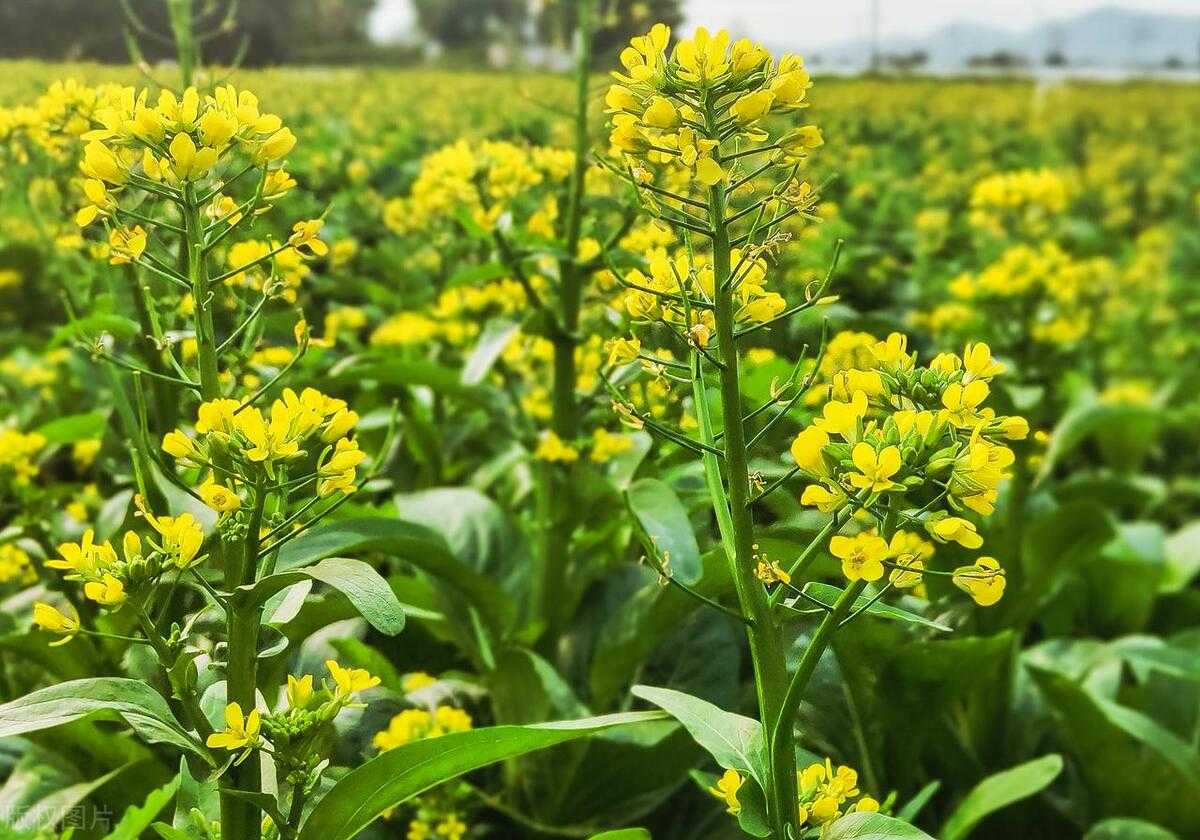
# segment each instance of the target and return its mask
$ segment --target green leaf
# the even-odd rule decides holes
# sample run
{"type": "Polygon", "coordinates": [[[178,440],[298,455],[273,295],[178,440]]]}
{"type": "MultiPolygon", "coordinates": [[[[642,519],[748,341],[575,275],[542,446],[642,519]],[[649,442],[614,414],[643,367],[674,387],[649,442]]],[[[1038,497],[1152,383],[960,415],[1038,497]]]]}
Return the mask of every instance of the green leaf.
{"type": "Polygon", "coordinates": [[[103,412],[91,412],[60,417],[45,424],[35,430],[46,438],[47,442],[53,444],[67,444],[81,440],[101,437],[107,424],[108,414],[103,412]]]}
{"type": "Polygon", "coordinates": [[[349,840],[385,811],[425,791],[468,772],[500,761],[581,738],[616,727],[663,719],[659,713],[623,713],[577,720],[524,726],[500,726],[461,732],[413,742],[383,753],[342,777],[318,803],[303,825],[298,840],[349,840]]]}
{"type": "Polygon", "coordinates": [[[326,584],[343,593],[367,621],[376,629],[386,635],[396,635],[404,628],[405,616],[398,600],[385,579],[370,565],[362,561],[349,558],[329,558],[310,566],[270,575],[250,586],[239,589],[253,605],[262,604],[275,594],[309,578],[326,584]]]}
{"type": "Polygon", "coordinates": [[[87,678],[67,682],[41,689],[0,706],[0,737],[26,734],[62,725],[89,715],[101,713],[115,713],[125,720],[144,740],[153,743],[166,743],[204,756],[203,751],[176,719],[162,696],[150,686],[139,680],[120,678],[87,678]]]}
{"type": "Polygon", "coordinates": [[[503,278],[510,275],[511,270],[502,263],[494,261],[477,265],[472,265],[458,270],[447,281],[447,288],[459,285],[473,285],[484,282],[503,278]]]}
{"type": "Polygon", "coordinates": [[[146,797],[142,805],[128,808],[112,831],[106,836],[105,840],[139,840],[161,812],[173,798],[180,783],[180,779],[177,775],[170,782],[150,792],[146,797]]]}
{"type": "Polygon", "coordinates": [[[1200,659],[1192,651],[1171,645],[1158,637],[1143,635],[1133,635],[1114,640],[1108,647],[1131,664],[1136,669],[1159,671],[1174,677],[1194,681],[1200,681],[1200,659]]]}
{"type": "Polygon", "coordinates": [[[660,557],[667,556],[669,563],[669,569],[677,579],[688,585],[693,585],[700,579],[701,567],[698,544],[685,508],[669,485],[657,479],[644,478],[633,482],[626,493],[630,508],[658,550],[660,557]]]}
{"type": "Polygon", "coordinates": [[[1084,836],[1083,840],[1179,840],[1177,835],[1153,823],[1133,818],[1116,817],[1103,820],[1093,825],[1084,836]]]}
{"type": "Polygon", "coordinates": [[[1051,754],[994,774],[983,780],[969,791],[943,824],[940,836],[942,840],[963,840],[975,826],[989,815],[1013,803],[1038,793],[1049,785],[1061,772],[1063,765],[1062,756],[1051,754]]]}
{"type": "Polygon", "coordinates": [[[380,518],[344,519],[316,527],[282,547],[277,565],[279,573],[309,565],[329,556],[363,552],[379,552],[404,560],[452,587],[498,627],[513,607],[501,590],[485,577],[457,559],[441,536],[427,527],[393,518],[380,518]]]}
{"type": "Polygon", "coordinates": [[[485,325],[474,348],[464,364],[460,379],[464,385],[476,385],[483,381],[520,327],[516,322],[503,319],[493,319],[485,325]]]}
{"type": "Polygon", "coordinates": [[[830,825],[821,835],[821,840],[935,840],[930,835],[903,821],[879,813],[857,812],[843,816],[830,825]]]}
{"type": "MultiPolygon", "coordinates": [[[[903,609],[879,601],[867,607],[872,599],[866,595],[857,597],[852,610],[857,611],[866,607],[866,615],[928,627],[942,631],[949,632],[952,628],[903,609]]],[[[805,584],[802,591],[810,597],[831,609],[844,590],[834,586],[818,582],[810,582],[805,584]]],[[[802,606],[804,602],[800,601],[796,606],[802,606]]]]}
{"type": "Polygon", "coordinates": [[[750,775],[765,789],[766,785],[766,742],[762,726],[758,721],[722,709],[701,699],[685,693],[664,688],[638,685],[632,688],[633,695],[660,707],[682,724],[702,748],[709,752],[720,766],[750,775]]]}
{"type": "Polygon", "coordinates": [[[60,346],[74,339],[91,339],[103,333],[108,333],[118,338],[129,339],[139,334],[139,327],[136,321],[123,316],[110,313],[97,313],[85,317],[73,320],[57,329],[50,341],[50,347],[60,346]]]}
{"type": "Polygon", "coordinates": [[[1165,547],[1166,572],[1159,584],[1160,591],[1166,593],[1178,593],[1187,588],[1200,570],[1200,520],[1189,523],[1167,538],[1165,547]]]}
{"type": "Polygon", "coordinates": [[[1196,766],[1198,759],[1191,747],[1138,711],[1118,706],[1057,672],[1028,668],[1049,705],[1057,714],[1059,725],[1055,734],[1076,760],[1072,763],[1088,790],[1090,800],[1098,804],[1098,816],[1133,816],[1156,822],[1186,836],[1200,836],[1200,767],[1196,766]]]}
{"type": "Polygon", "coordinates": [[[1065,412],[1051,435],[1037,480],[1041,482],[1049,476],[1058,462],[1088,439],[1094,437],[1098,438],[1110,462],[1119,469],[1130,469],[1138,463],[1157,431],[1159,410],[1151,406],[1111,403],[1092,402],[1078,405],[1065,412]]]}
{"type": "Polygon", "coordinates": [[[415,386],[425,386],[440,394],[455,397],[478,407],[490,410],[499,409],[499,401],[494,391],[479,384],[467,384],[461,380],[459,371],[429,362],[392,359],[374,361],[362,359],[352,359],[348,364],[338,366],[329,378],[336,382],[357,385],[364,381],[372,381],[388,385],[415,386]]]}
{"type": "Polygon", "coordinates": [[[128,765],[121,766],[95,779],[74,782],[46,763],[47,756],[32,751],[27,753],[10,775],[0,793],[0,810],[15,829],[48,829],[68,817],[73,810],[94,793],[126,770],[128,765]]]}
{"type": "Polygon", "coordinates": [[[902,807],[896,812],[896,816],[903,821],[912,822],[917,817],[942,785],[938,779],[927,784],[902,807]]]}
{"type": "Polygon", "coordinates": [[[178,834],[165,833],[161,823],[156,823],[154,827],[160,834],[173,840],[177,836],[190,840],[207,840],[208,835],[199,831],[196,821],[212,823],[220,818],[220,802],[217,781],[212,778],[196,778],[191,772],[186,760],[181,760],[178,776],[179,782],[172,825],[165,828],[168,832],[173,831],[178,834]]]}
{"type": "Polygon", "coordinates": [[[627,829],[621,829],[599,833],[591,836],[588,840],[653,840],[649,831],[643,828],[629,828],[627,829]]]}

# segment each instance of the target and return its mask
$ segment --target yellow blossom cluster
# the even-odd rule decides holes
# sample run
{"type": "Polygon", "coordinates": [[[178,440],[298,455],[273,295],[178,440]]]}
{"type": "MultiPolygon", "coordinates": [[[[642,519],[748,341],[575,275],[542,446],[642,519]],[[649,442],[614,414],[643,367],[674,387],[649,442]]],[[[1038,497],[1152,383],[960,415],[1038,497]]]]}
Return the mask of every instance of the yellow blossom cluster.
{"type": "MultiPolygon", "coordinates": [[[[835,766],[828,758],[821,762],[816,762],[797,772],[799,822],[801,826],[825,826],[846,813],[880,811],[879,802],[859,789],[857,771],[846,765],[835,766]]],[[[727,812],[735,816],[741,813],[743,806],[737,795],[747,781],[738,771],[728,768],[708,791],[725,804],[727,812]]]]}
{"type": "Polygon", "coordinates": [[[998,344],[1005,341],[1007,329],[1009,343],[1019,343],[1027,338],[1050,347],[1069,347],[1076,344],[1100,324],[1105,309],[1119,283],[1119,275],[1110,259],[1099,257],[1076,260],[1055,242],[1047,241],[1039,245],[1015,244],[1004,250],[997,259],[977,272],[963,272],[949,284],[950,299],[917,316],[915,320],[941,337],[958,337],[964,334],[981,335],[998,344]]]}
{"type": "MultiPolygon", "coordinates": [[[[985,516],[993,512],[1000,484],[1014,460],[1013,452],[1001,441],[1026,438],[1029,426],[1022,417],[996,415],[985,403],[990,393],[989,381],[1004,369],[984,344],[968,345],[961,356],[944,353],[920,367],[904,336],[895,333],[872,346],[872,360],[865,366],[843,370],[833,377],[830,398],[812,424],[797,434],[790,451],[799,469],[810,481],[800,501],[832,515],[861,509],[878,516],[880,509],[903,512],[902,522],[922,528],[937,542],[954,542],[973,550],[983,543],[973,522],[958,515],[966,509],[985,516]]],[[[893,586],[914,586],[927,555],[911,533],[900,529],[890,543],[871,533],[832,538],[829,550],[842,561],[843,572],[849,580],[879,581],[890,566],[893,586]]],[[[954,579],[980,603],[994,602],[1003,588],[1002,572],[980,558],[971,574],[964,571],[954,579]]]]}
{"type": "MultiPolygon", "coordinates": [[[[721,144],[738,138],[759,141],[769,138],[764,119],[770,114],[803,109],[811,82],[799,56],[786,54],[776,63],[761,45],[744,38],[733,42],[724,29],[714,34],[700,27],[691,39],[679,41],[668,56],[671,29],[660,22],[644,36],[635,37],[619,57],[625,72],[613,73],[617,83],[610,87],[604,101],[613,115],[610,142],[615,150],[658,166],[667,165],[704,187],[723,182],[730,174],[720,155],[721,144]]],[[[822,142],[819,130],[812,125],[795,128],[775,138],[779,158],[799,161],[822,142]]]]}
{"type": "Polygon", "coordinates": [[[998,235],[1009,233],[1024,233],[1039,235],[1046,233],[1050,222],[1067,207],[1071,192],[1066,179],[1060,174],[1048,169],[1033,169],[998,173],[980,180],[972,189],[969,202],[971,210],[970,220],[973,227],[998,235]]]}
{"type": "Polygon", "coordinates": [[[342,709],[359,705],[356,701],[357,695],[380,684],[381,680],[362,668],[347,668],[329,659],[325,664],[331,677],[317,686],[311,673],[300,677],[289,674],[284,694],[287,704],[265,714],[256,708],[247,711],[234,701],[225,707],[225,727],[207,736],[207,747],[240,753],[239,763],[252,751],[268,744],[277,762],[287,767],[293,760],[307,758],[313,742],[323,728],[328,727],[342,709]]]}
{"type": "MultiPolygon", "coordinates": [[[[425,156],[408,195],[390,200],[384,207],[384,224],[395,233],[412,233],[454,218],[461,212],[483,229],[490,231],[502,214],[513,209],[514,200],[542,184],[560,184],[566,180],[574,164],[574,154],[570,151],[551,147],[525,146],[506,141],[485,141],[476,143],[462,140],[425,156]]],[[[551,197],[536,198],[532,205],[525,208],[524,220],[530,229],[546,238],[552,237],[557,208],[551,197]]]]}
{"type": "Polygon", "coordinates": [[[468,731],[472,728],[472,718],[466,711],[447,705],[439,705],[431,710],[416,708],[403,710],[390,720],[387,728],[375,734],[373,742],[377,749],[385,751],[422,739],[439,737],[448,733],[468,731]]]}
{"type": "Polygon", "coordinates": [[[131,594],[138,594],[146,587],[153,586],[167,571],[187,569],[203,561],[206,557],[200,553],[205,540],[203,528],[197,519],[187,512],[174,516],[152,514],[139,495],[134,497],[139,514],[154,532],[144,538],[133,530],[127,531],[122,538],[119,553],[108,540],[96,544],[93,529],[87,529],[79,543],[63,543],[58,548],[59,557],[45,562],[48,567],[63,571],[65,579],[82,582],[85,597],[105,607],[118,610],[131,594]]]}
{"type": "MultiPolygon", "coordinates": [[[[356,469],[366,456],[349,436],[359,417],[343,400],[329,397],[309,387],[298,393],[286,387],[281,397],[273,402],[266,413],[251,404],[230,398],[221,398],[200,404],[193,437],[178,429],[167,434],[162,442],[162,449],[182,463],[209,468],[224,455],[243,467],[237,474],[242,476],[262,473],[274,479],[293,461],[311,454],[304,447],[321,447],[316,470],[317,493],[321,498],[339,492],[354,493],[356,469]]],[[[200,492],[210,506],[222,513],[236,510],[240,503],[235,490],[211,481],[200,492]]]]}
{"type": "Polygon", "coordinates": [[[0,479],[6,479],[18,485],[27,484],[32,477],[37,474],[38,469],[35,457],[46,445],[46,438],[37,432],[23,433],[15,429],[0,429],[0,479]]]}
{"type": "Polygon", "coordinates": [[[12,543],[0,544],[0,585],[15,583],[27,585],[37,581],[37,572],[28,553],[20,547],[12,543]]]}

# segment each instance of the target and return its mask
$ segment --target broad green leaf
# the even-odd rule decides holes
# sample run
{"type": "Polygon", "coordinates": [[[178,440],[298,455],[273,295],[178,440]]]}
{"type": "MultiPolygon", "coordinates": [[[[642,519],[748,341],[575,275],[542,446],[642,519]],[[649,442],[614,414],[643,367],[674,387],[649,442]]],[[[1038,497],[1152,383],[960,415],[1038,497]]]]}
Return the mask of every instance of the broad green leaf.
{"type": "Polygon", "coordinates": [[[520,327],[516,322],[503,319],[493,319],[485,325],[474,348],[464,364],[461,376],[461,382],[466,385],[476,385],[483,381],[520,327]]]}
{"type": "Polygon", "coordinates": [[[649,831],[643,828],[629,828],[603,832],[599,834],[592,835],[588,840],[653,840],[649,831]]]}
{"type": "Polygon", "coordinates": [[[139,680],[106,677],[75,680],[44,688],[0,706],[0,737],[26,734],[58,726],[92,714],[115,713],[125,720],[147,742],[165,743],[203,755],[203,751],[176,719],[162,696],[150,686],[139,680]]]}
{"type": "Polygon", "coordinates": [[[1192,651],[1174,646],[1156,636],[1132,635],[1115,640],[1109,644],[1109,648],[1128,661],[1135,670],[1150,670],[1159,671],[1174,677],[1200,682],[1200,659],[1192,651]]]}
{"type": "Polygon", "coordinates": [[[1037,478],[1038,482],[1044,481],[1053,471],[1058,462],[1091,436],[1099,437],[1109,459],[1119,469],[1129,469],[1136,465],[1149,442],[1157,431],[1158,409],[1151,406],[1114,403],[1091,402],[1075,406],[1064,414],[1053,431],[1037,478]]]}
{"type": "Polygon", "coordinates": [[[1161,592],[1168,593],[1182,592],[1200,572],[1200,520],[1189,523],[1168,537],[1165,546],[1166,572],[1159,586],[1161,592]]]}
{"type": "Polygon", "coordinates": [[[994,774],[983,780],[969,791],[943,824],[940,835],[941,840],[963,840],[975,826],[989,815],[1013,803],[1038,793],[1054,781],[1062,770],[1063,762],[1060,755],[1051,754],[994,774]]]}
{"type": "Polygon", "coordinates": [[[1091,826],[1082,840],[1180,840],[1176,834],[1150,822],[1133,818],[1117,817],[1106,819],[1091,826]]]}
{"type": "Polygon", "coordinates": [[[98,313],[73,320],[57,329],[50,341],[50,346],[55,347],[63,345],[74,339],[91,339],[105,333],[111,334],[116,337],[126,339],[136,336],[139,332],[139,327],[136,321],[123,316],[110,313],[98,313]]]}
{"type": "Polygon", "coordinates": [[[1155,750],[1169,763],[1185,775],[1193,785],[1200,786],[1200,756],[1191,746],[1168,729],[1142,713],[1102,697],[1093,697],[1096,703],[1112,723],[1133,737],[1155,750]]]}
{"type": "Polygon", "coordinates": [[[658,551],[660,559],[665,557],[669,569],[678,580],[690,586],[699,580],[701,573],[699,550],[693,529],[685,508],[669,485],[657,479],[643,478],[633,482],[626,492],[629,506],[658,551]]]}
{"type": "Polygon", "coordinates": [[[633,695],[656,705],[678,720],[721,767],[748,774],[766,789],[766,741],[761,724],[756,720],[729,712],[691,695],[665,688],[637,685],[632,688],[633,695]]]}
{"type": "MultiPolygon", "coordinates": [[[[196,826],[197,819],[206,822],[212,822],[220,818],[220,802],[217,782],[210,778],[196,778],[191,772],[186,760],[181,760],[178,777],[179,783],[172,823],[168,830],[177,832],[180,836],[194,840],[204,840],[207,836],[200,833],[196,826]]],[[[159,824],[155,824],[155,829],[166,838],[172,836],[165,833],[159,824]]]]}
{"type": "Polygon", "coordinates": [[[1073,501],[1039,515],[1026,528],[1023,541],[1022,558],[1024,577],[1020,596],[1005,600],[997,609],[1009,625],[1022,625],[1034,619],[1047,602],[1054,598],[1063,582],[1070,574],[1076,574],[1097,559],[1101,550],[1115,534],[1110,511],[1092,501],[1073,501]]]}
{"type": "Polygon", "coordinates": [[[349,558],[329,558],[312,565],[270,575],[243,589],[248,601],[256,605],[266,602],[271,596],[307,579],[312,579],[326,584],[342,592],[369,623],[384,635],[396,635],[404,628],[405,618],[399,602],[387,582],[375,569],[365,562],[349,558]]]}
{"type": "Polygon", "coordinates": [[[491,621],[499,627],[512,607],[501,590],[485,577],[457,559],[441,536],[427,527],[398,519],[378,517],[335,521],[312,529],[282,547],[277,565],[278,573],[307,566],[329,556],[363,552],[377,552],[396,557],[409,563],[452,587],[491,621]]]}
{"type": "MultiPolygon", "coordinates": [[[[592,702],[603,708],[625,693],[626,687],[653,652],[661,647],[698,608],[695,599],[676,587],[660,585],[656,575],[644,567],[627,569],[636,587],[618,592],[619,606],[604,611],[605,618],[597,639],[589,675],[592,702]]],[[[703,570],[700,580],[691,588],[707,597],[719,599],[733,589],[723,548],[718,548],[701,556],[703,570]]]]}
{"type": "Polygon", "coordinates": [[[447,281],[447,287],[462,285],[473,285],[506,277],[511,274],[511,269],[499,262],[494,261],[477,265],[473,265],[457,270],[447,281]]]}
{"type": "Polygon", "coordinates": [[[652,446],[652,438],[644,431],[624,433],[632,440],[632,446],[615,456],[605,467],[605,471],[612,484],[620,491],[626,491],[630,486],[638,469],[645,459],[652,446]]]}
{"type": "MultiPolygon", "coordinates": [[[[852,610],[856,611],[866,607],[866,614],[881,618],[929,627],[937,630],[949,632],[952,628],[903,609],[880,601],[870,605],[871,598],[864,595],[856,599],[852,610]]],[[[810,582],[805,584],[802,592],[831,609],[843,590],[834,586],[818,582],[810,582]]],[[[796,607],[803,607],[803,601],[793,602],[796,607]]]]}
{"type": "Polygon", "coordinates": [[[932,837],[914,826],[895,818],[878,813],[858,812],[843,816],[831,824],[821,835],[821,840],[935,840],[932,837]]]}
{"type": "Polygon", "coordinates": [[[896,816],[903,821],[912,822],[917,817],[942,785],[938,779],[927,784],[896,812],[896,816]]]}
{"type": "Polygon", "coordinates": [[[93,412],[59,417],[37,428],[37,432],[45,437],[49,444],[64,444],[73,443],[80,440],[101,437],[107,424],[108,416],[105,412],[93,412]]]}
{"type": "Polygon", "coordinates": [[[440,394],[457,398],[478,407],[490,410],[498,409],[499,400],[494,391],[479,384],[466,384],[461,380],[459,371],[430,362],[398,359],[373,360],[365,359],[350,359],[347,364],[337,366],[331,378],[336,382],[357,384],[367,380],[389,385],[414,386],[425,386],[440,394]]]}
{"type": "Polygon", "coordinates": [[[1056,672],[1028,668],[1043,695],[1058,717],[1057,738],[1075,758],[1073,765],[1098,806],[1098,816],[1127,816],[1150,820],[1188,837],[1200,835],[1200,770],[1196,753],[1184,742],[1139,712],[1118,706],[1056,672]]]}
{"type": "Polygon", "coordinates": [[[585,719],[524,726],[500,726],[461,732],[413,742],[383,753],[342,777],[318,803],[303,825],[298,840],[349,840],[385,811],[431,788],[476,769],[507,759],[581,738],[616,727],[663,719],[660,713],[623,713],[585,719]]]}
{"type": "Polygon", "coordinates": [[[174,797],[180,782],[179,776],[175,776],[170,782],[150,792],[142,805],[128,808],[112,831],[106,836],[105,840],[139,840],[155,820],[159,814],[174,797]]]}
{"type": "Polygon", "coordinates": [[[0,790],[0,817],[5,823],[18,830],[47,829],[66,819],[72,811],[94,793],[128,769],[129,765],[124,765],[94,779],[80,780],[78,771],[66,757],[58,756],[32,745],[13,769],[0,790]]]}

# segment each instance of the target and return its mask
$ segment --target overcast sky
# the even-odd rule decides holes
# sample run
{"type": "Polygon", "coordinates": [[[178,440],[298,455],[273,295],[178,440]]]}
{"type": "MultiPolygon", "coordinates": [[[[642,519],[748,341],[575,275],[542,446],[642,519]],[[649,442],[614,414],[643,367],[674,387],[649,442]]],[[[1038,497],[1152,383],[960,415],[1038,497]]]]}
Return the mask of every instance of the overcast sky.
{"type": "MultiPolygon", "coordinates": [[[[843,41],[869,37],[871,0],[685,0],[688,31],[695,26],[724,27],[776,44],[789,43],[800,49],[809,49],[843,41]]],[[[1117,5],[1139,10],[1200,13],[1200,0],[878,0],[882,36],[925,34],[947,24],[962,21],[980,22],[1018,29],[1049,19],[1065,17],[1099,7],[1117,5]]],[[[411,30],[414,23],[410,0],[380,0],[371,29],[377,36],[386,37],[411,30]]]]}
{"type": "MultiPolygon", "coordinates": [[[[774,43],[788,42],[805,49],[870,36],[870,0],[685,0],[689,27],[701,25],[726,27],[774,43]]],[[[1121,6],[1136,10],[1200,13],[1200,0],[879,0],[880,30],[883,37],[925,34],[950,23],[968,21],[1021,29],[1044,20],[1066,17],[1105,6],[1121,6]]]]}

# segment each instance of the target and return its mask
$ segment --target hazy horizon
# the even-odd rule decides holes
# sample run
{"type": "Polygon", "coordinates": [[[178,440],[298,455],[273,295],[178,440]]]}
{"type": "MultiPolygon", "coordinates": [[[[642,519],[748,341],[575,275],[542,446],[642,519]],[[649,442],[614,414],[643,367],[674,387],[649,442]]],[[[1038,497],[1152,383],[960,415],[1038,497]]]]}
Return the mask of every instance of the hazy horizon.
{"type": "MultiPolygon", "coordinates": [[[[685,30],[703,25],[712,28],[723,28],[770,42],[786,41],[802,49],[812,50],[871,36],[871,0],[842,0],[838,2],[806,3],[801,0],[740,0],[735,5],[726,0],[685,0],[685,30]]],[[[1189,13],[1200,15],[1200,3],[1195,0],[1011,0],[991,0],[986,4],[964,0],[879,0],[879,34],[884,39],[928,34],[953,23],[973,23],[1019,30],[1041,23],[1108,7],[1148,12],[1189,13]]],[[[410,0],[379,0],[370,29],[376,38],[388,39],[412,30],[416,24],[410,0]]]]}

